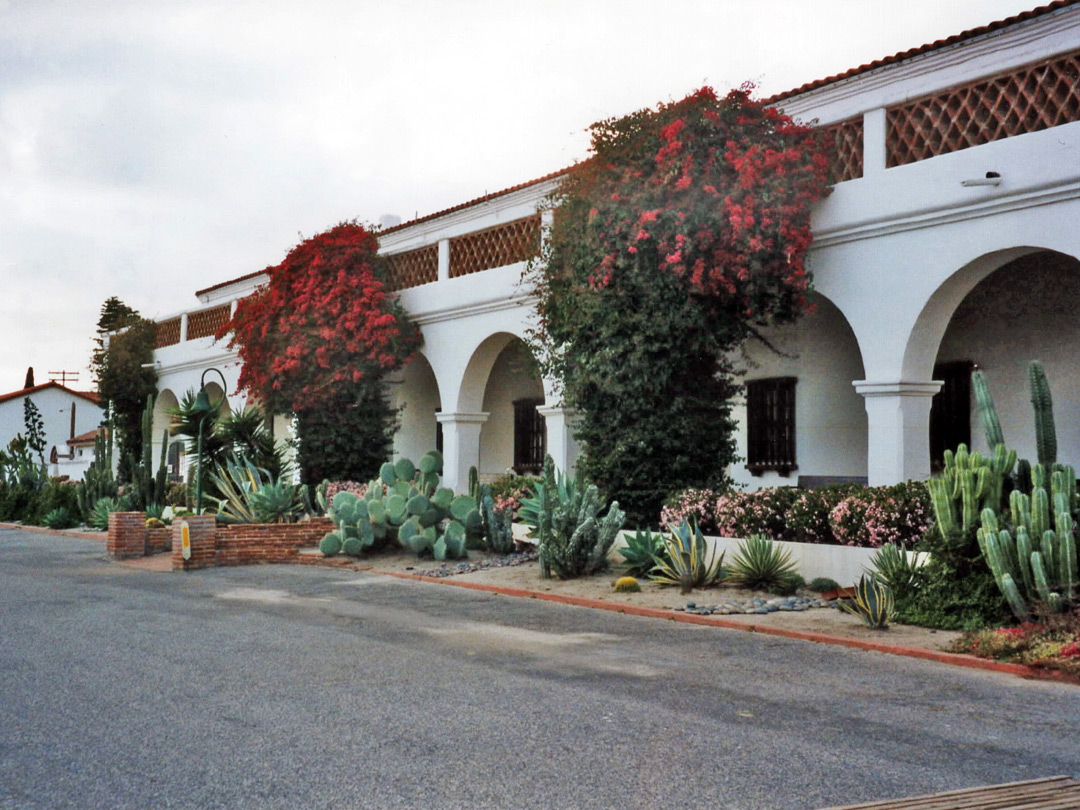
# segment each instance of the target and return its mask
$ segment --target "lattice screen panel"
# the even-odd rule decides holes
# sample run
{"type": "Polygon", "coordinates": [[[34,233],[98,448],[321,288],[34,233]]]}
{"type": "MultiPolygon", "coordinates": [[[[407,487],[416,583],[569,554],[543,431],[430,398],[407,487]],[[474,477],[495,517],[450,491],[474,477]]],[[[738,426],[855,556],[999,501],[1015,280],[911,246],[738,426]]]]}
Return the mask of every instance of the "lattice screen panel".
{"type": "Polygon", "coordinates": [[[230,304],[226,304],[212,308],[189,313],[188,320],[187,339],[192,339],[213,336],[221,326],[229,320],[231,315],[231,308],[230,304]]]}
{"type": "Polygon", "coordinates": [[[438,277],[438,248],[437,244],[410,251],[385,256],[389,266],[389,285],[392,290],[400,290],[436,281],[438,277]]]}
{"type": "Polygon", "coordinates": [[[887,166],[892,167],[1016,135],[1040,130],[1080,120],[1080,50],[1052,60],[958,87],[887,111],[887,166]]]}
{"type": "Polygon", "coordinates": [[[180,341],[180,325],[181,321],[180,317],[176,317],[155,323],[155,339],[154,348],[160,348],[178,344],[180,341]]]}
{"type": "Polygon", "coordinates": [[[450,277],[457,277],[526,260],[538,254],[540,243],[540,216],[536,215],[514,221],[501,226],[451,239],[450,244],[450,277]]]}
{"type": "Polygon", "coordinates": [[[833,184],[863,177],[863,125],[861,117],[823,127],[826,149],[830,150],[829,182],[833,184]]]}

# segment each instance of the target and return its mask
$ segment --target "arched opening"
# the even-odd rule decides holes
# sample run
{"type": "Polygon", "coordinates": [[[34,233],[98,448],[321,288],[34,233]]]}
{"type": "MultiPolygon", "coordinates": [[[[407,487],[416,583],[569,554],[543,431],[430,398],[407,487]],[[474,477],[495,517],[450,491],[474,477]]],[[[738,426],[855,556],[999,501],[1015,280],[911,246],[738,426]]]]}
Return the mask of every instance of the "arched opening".
{"type": "Polygon", "coordinates": [[[820,293],[810,297],[814,309],[793,325],[771,330],[766,336],[780,355],[756,341],[748,341],[743,348],[746,396],[732,411],[738,422],[737,449],[742,460],[730,471],[735,481],[754,489],[767,486],[817,486],[833,482],[864,481],[867,475],[867,416],[863,399],[855,390],[851,383],[864,377],[864,365],[856,336],[842,312],[820,293]]]}
{"type": "Polygon", "coordinates": [[[154,407],[152,440],[153,450],[152,456],[155,470],[159,461],[163,438],[167,442],[166,459],[167,476],[173,481],[182,480],[185,470],[185,441],[182,437],[172,436],[171,427],[176,420],[171,411],[179,406],[177,397],[171,389],[163,389],[158,393],[154,407]]]}
{"type": "Polygon", "coordinates": [[[970,371],[976,364],[987,376],[1007,445],[1025,458],[1035,458],[1035,434],[1027,375],[1028,362],[1039,359],[1044,364],[1054,398],[1055,421],[1058,427],[1058,459],[1072,464],[1080,460],[1080,434],[1066,428],[1080,420],[1080,368],[1076,361],[1080,339],[1080,322],[1076,315],[1080,302],[1080,260],[1054,251],[1038,251],[1010,260],[975,284],[954,309],[937,351],[933,378],[945,380],[942,391],[935,398],[931,413],[931,459],[939,463],[944,449],[953,449],[961,440],[985,452],[989,450],[970,387],[970,371]]]}
{"type": "Polygon", "coordinates": [[[494,360],[484,390],[482,410],[489,415],[480,432],[480,473],[486,477],[496,477],[511,470],[518,474],[535,474],[541,469],[546,448],[546,430],[544,417],[536,410],[545,403],[544,388],[536,369],[535,358],[523,341],[515,337],[507,341],[494,360]]]}
{"type": "Polygon", "coordinates": [[[430,363],[422,353],[418,352],[402,371],[400,378],[391,383],[391,394],[394,405],[399,408],[399,429],[395,435],[394,454],[416,460],[432,449],[440,449],[440,426],[435,418],[441,407],[441,400],[436,377],[430,363]]]}

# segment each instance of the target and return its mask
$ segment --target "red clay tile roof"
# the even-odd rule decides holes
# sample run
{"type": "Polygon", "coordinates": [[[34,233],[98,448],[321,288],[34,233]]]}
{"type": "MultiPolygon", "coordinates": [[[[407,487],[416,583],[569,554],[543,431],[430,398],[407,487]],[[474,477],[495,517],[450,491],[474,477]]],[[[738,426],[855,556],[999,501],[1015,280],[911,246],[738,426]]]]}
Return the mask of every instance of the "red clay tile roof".
{"type": "Polygon", "coordinates": [[[51,380],[50,382],[0,395],[0,403],[21,397],[30,395],[47,388],[58,388],[68,393],[88,400],[92,402],[96,405],[100,405],[100,398],[96,392],[81,392],[73,390],[51,380]]]}
{"type": "Polygon", "coordinates": [[[94,444],[98,434],[104,432],[107,436],[107,428],[99,428],[79,435],[66,440],[67,445],[85,445],[94,444]]]}
{"type": "Polygon", "coordinates": [[[926,53],[984,35],[988,33],[1030,20],[1075,4],[1080,0],[1056,0],[1054,2],[1014,16],[982,26],[878,60],[862,65],[839,74],[807,83],[793,89],[764,99],[766,103],[772,103],[799,95],[835,82],[839,81],[889,65],[895,64],[926,53]]]}

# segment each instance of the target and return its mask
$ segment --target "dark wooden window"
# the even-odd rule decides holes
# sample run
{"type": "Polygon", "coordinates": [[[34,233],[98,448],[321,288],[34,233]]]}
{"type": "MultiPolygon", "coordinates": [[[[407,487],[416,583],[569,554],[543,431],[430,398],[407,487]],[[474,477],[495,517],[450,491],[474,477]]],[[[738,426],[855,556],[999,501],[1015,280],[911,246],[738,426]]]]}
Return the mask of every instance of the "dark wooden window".
{"type": "Polygon", "coordinates": [[[943,386],[932,399],[930,415],[930,446],[932,470],[937,471],[943,467],[945,450],[955,450],[960,443],[971,445],[971,374],[975,364],[970,361],[955,361],[937,364],[933,371],[933,379],[943,381],[943,386]]]}
{"type": "Polygon", "coordinates": [[[797,377],[783,377],[750,381],[746,382],[748,440],[747,467],[753,475],[759,475],[766,471],[776,471],[785,476],[796,468],[795,415],[795,392],[797,377]]]}
{"type": "Polygon", "coordinates": [[[167,474],[170,481],[174,482],[183,480],[181,473],[181,460],[183,456],[184,448],[183,442],[178,441],[169,445],[167,453],[167,474]]]}
{"type": "Polygon", "coordinates": [[[437,415],[441,413],[441,409],[436,409],[435,413],[436,415],[436,449],[440,454],[444,453],[443,448],[444,443],[443,434],[443,424],[437,420],[437,415]]]}
{"type": "Polygon", "coordinates": [[[544,417],[536,409],[543,404],[543,399],[523,399],[514,401],[514,470],[520,474],[538,473],[542,468],[546,450],[546,425],[544,417]]]}

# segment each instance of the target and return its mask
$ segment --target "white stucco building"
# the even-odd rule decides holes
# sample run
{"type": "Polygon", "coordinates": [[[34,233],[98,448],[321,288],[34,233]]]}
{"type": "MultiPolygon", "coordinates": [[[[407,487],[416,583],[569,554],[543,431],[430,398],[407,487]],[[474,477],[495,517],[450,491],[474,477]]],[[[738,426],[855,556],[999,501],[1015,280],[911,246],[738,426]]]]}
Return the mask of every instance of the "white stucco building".
{"type": "Polygon", "coordinates": [[[49,465],[49,474],[55,476],[67,475],[72,480],[81,480],[82,473],[89,465],[93,456],[93,439],[89,443],[89,452],[84,445],[80,448],[69,444],[70,439],[95,432],[105,417],[96,394],[76,391],[53,381],[0,395],[0,448],[5,447],[18,434],[27,435],[24,417],[26,399],[31,400],[40,413],[46,441],[44,456],[49,465]]]}
{"type": "MultiPolygon", "coordinates": [[[[824,127],[835,141],[834,190],[813,212],[814,313],[771,336],[790,358],[746,347],[748,403],[739,405],[741,463],[731,473],[750,487],[850,478],[883,484],[929,476],[933,452],[962,440],[985,447],[966,384],[973,363],[986,370],[997,402],[1007,442],[1026,457],[1036,456],[1025,371],[1031,358],[1044,361],[1055,398],[1060,459],[1080,464],[1080,325],[1080,2],[1062,1],[812,83],[769,100],[792,116],[824,127]]],[[[447,483],[461,487],[470,464],[489,476],[532,465],[545,448],[561,467],[571,467],[576,456],[570,416],[559,403],[554,382],[531,377],[529,352],[522,342],[532,314],[528,290],[518,284],[527,259],[536,254],[543,231],[538,205],[559,181],[557,173],[385,230],[380,239],[404,306],[423,331],[424,347],[393,387],[392,396],[405,407],[395,451],[415,458],[439,442],[445,455],[447,483]]],[[[155,436],[166,423],[165,409],[198,383],[204,368],[221,368],[232,391],[237,377],[236,359],[210,337],[234,304],[266,279],[257,272],[198,292],[198,307],[158,321],[159,400],[155,436]]]]}

